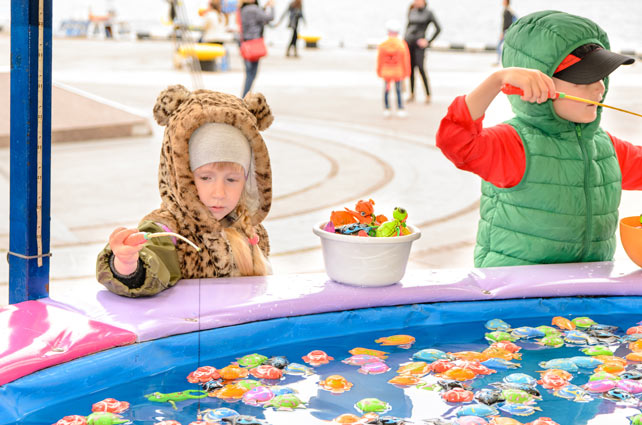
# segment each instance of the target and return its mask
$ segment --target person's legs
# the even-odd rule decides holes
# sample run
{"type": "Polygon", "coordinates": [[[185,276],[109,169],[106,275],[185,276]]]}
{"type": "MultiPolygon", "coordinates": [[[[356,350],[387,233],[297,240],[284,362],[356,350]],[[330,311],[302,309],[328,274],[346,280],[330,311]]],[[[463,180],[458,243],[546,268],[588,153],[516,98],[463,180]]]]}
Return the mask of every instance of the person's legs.
{"type": "Polygon", "coordinates": [[[384,80],[384,113],[383,111],[384,117],[389,117],[390,115],[389,94],[390,90],[390,86],[389,82],[384,80]]]}
{"type": "Polygon", "coordinates": [[[417,46],[413,46],[410,50],[410,62],[411,60],[410,69],[411,69],[409,82],[410,84],[410,97],[408,98],[408,102],[410,102],[414,101],[414,71],[417,66],[416,58],[416,54],[417,46]]]}
{"type": "Polygon", "coordinates": [[[259,61],[252,62],[245,60],[245,70],[246,68],[244,88],[242,97],[244,97],[251,89],[255,78],[257,74],[259,61]]]}
{"type": "Polygon", "coordinates": [[[426,97],[426,103],[430,103],[430,92],[428,80],[426,72],[424,68],[425,56],[425,49],[419,49],[416,59],[417,61],[417,66],[425,89],[426,97]]]}
{"type": "Polygon", "coordinates": [[[403,103],[401,89],[401,81],[395,81],[395,90],[396,92],[398,109],[401,110],[404,108],[403,103]]]}
{"type": "Polygon", "coordinates": [[[295,26],[295,28],[293,28],[292,38],[290,44],[293,48],[295,57],[298,57],[297,46],[298,34],[298,30],[295,26]]]}

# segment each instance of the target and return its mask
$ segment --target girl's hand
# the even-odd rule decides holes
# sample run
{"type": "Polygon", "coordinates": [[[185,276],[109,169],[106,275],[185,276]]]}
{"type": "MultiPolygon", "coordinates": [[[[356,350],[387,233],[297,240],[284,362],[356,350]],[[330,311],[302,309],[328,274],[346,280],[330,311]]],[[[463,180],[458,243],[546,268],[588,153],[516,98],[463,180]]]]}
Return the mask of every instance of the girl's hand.
{"type": "Polygon", "coordinates": [[[500,79],[500,89],[505,84],[509,84],[522,89],[524,93],[520,98],[524,101],[541,104],[545,102],[550,98],[555,98],[556,89],[552,78],[538,70],[512,67],[514,68],[508,68],[498,71],[500,79]]]}
{"type": "Polygon", "coordinates": [[[127,229],[123,227],[119,227],[113,231],[109,238],[109,244],[111,249],[114,254],[114,266],[117,272],[122,275],[129,275],[135,271],[138,265],[139,252],[142,248],[144,244],[133,245],[126,245],[124,242],[126,238],[135,233],[139,233],[139,229],[127,229]]]}

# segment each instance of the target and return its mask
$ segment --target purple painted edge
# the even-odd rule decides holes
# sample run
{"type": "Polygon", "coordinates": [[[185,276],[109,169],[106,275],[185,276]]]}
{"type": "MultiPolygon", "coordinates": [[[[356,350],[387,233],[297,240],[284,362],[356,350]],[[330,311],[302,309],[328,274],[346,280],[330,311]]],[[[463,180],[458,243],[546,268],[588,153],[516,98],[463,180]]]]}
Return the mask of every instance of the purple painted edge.
{"type": "Polygon", "coordinates": [[[307,274],[218,279],[184,280],[173,287],[153,297],[132,299],[114,295],[98,284],[86,286],[70,295],[45,299],[42,302],[81,313],[92,319],[135,332],[140,342],[183,333],[282,317],[364,308],[418,303],[590,295],[642,295],[642,271],[631,263],[600,262],[475,269],[416,270],[407,272],[401,283],[385,287],[354,287],[330,281],[325,274],[307,274]]]}

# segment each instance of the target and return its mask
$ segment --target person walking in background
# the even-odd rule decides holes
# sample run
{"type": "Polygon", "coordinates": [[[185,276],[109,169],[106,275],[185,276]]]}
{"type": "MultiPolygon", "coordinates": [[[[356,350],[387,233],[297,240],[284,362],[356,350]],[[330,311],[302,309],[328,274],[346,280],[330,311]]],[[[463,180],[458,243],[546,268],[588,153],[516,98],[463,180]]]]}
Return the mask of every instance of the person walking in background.
{"type": "Polygon", "coordinates": [[[288,26],[292,31],[292,35],[291,40],[286,50],[286,57],[290,57],[290,50],[293,49],[294,53],[294,57],[298,57],[297,48],[296,44],[298,37],[298,27],[301,20],[305,23],[305,19],[302,10],[302,0],[293,0],[283,14],[275,26],[278,26],[287,14],[288,18],[288,26]]]}
{"type": "MultiPolygon", "coordinates": [[[[274,19],[274,0],[268,0],[263,8],[259,6],[257,0],[244,0],[238,15],[240,20],[239,27],[241,31],[241,42],[262,38],[265,25],[274,19]]],[[[259,60],[253,61],[245,60],[245,81],[242,96],[243,98],[251,89],[254,81],[258,72],[259,60]]]]}
{"type": "Polygon", "coordinates": [[[406,112],[404,109],[401,93],[401,84],[402,80],[410,76],[410,55],[407,43],[399,38],[400,28],[401,27],[398,21],[391,20],[387,22],[386,27],[388,34],[388,39],[378,46],[377,63],[377,75],[384,80],[384,117],[389,117],[391,114],[389,102],[389,95],[391,84],[394,83],[397,99],[398,108],[396,113],[400,117],[406,117],[406,112]]]}
{"type": "Polygon", "coordinates": [[[503,0],[503,6],[502,29],[497,47],[497,60],[496,65],[499,65],[501,62],[501,58],[502,48],[504,41],[504,37],[505,33],[512,24],[516,19],[516,17],[510,7],[510,0],[503,0]]]}
{"type": "Polygon", "coordinates": [[[208,8],[198,12],[202,19],[202,24],[203,32],[199,42],[204,43],[216,43],[221,45],[230,40],[230,34],[227,32],[228,28],[228,17],[222,13],[221,3],[220,0],[210,0],[208,3],[208,8]]]}
{"type": "Polygon", "coordinates": [[[434,15],[428,8],[426,0],[414,0],[409,9],[408,16],[408,23],[404,37],[410,52],[411,67],[410,76],[410,88],[411,94],[407,102],[414,102],[414,68],[418,69],[423,82],[426,94],[426,103],[430,103],[430,92],[428,80],[424,67],[425,57],[425,49],[429,47],[439,34],[441,29],[434,15]],[[428,27],[432,23],[434,26],[434,32],[430,39],[426,38],[426,34],[428,27]]]}

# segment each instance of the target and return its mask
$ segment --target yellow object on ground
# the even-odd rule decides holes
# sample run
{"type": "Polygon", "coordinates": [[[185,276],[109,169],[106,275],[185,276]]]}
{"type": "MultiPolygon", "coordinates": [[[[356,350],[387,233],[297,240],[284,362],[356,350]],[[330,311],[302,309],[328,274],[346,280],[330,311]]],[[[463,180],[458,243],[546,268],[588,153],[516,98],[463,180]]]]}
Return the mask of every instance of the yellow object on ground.
{"type": "Polygon", "coordinates": [[[220,44],[210,43],[200,43],[190,46],[183,46],[178,49],[178,53],[183,57],[196,56],[197,59],[201,61],[209,61],[225,56],[226,50],[224,46],[220,44]]]}

